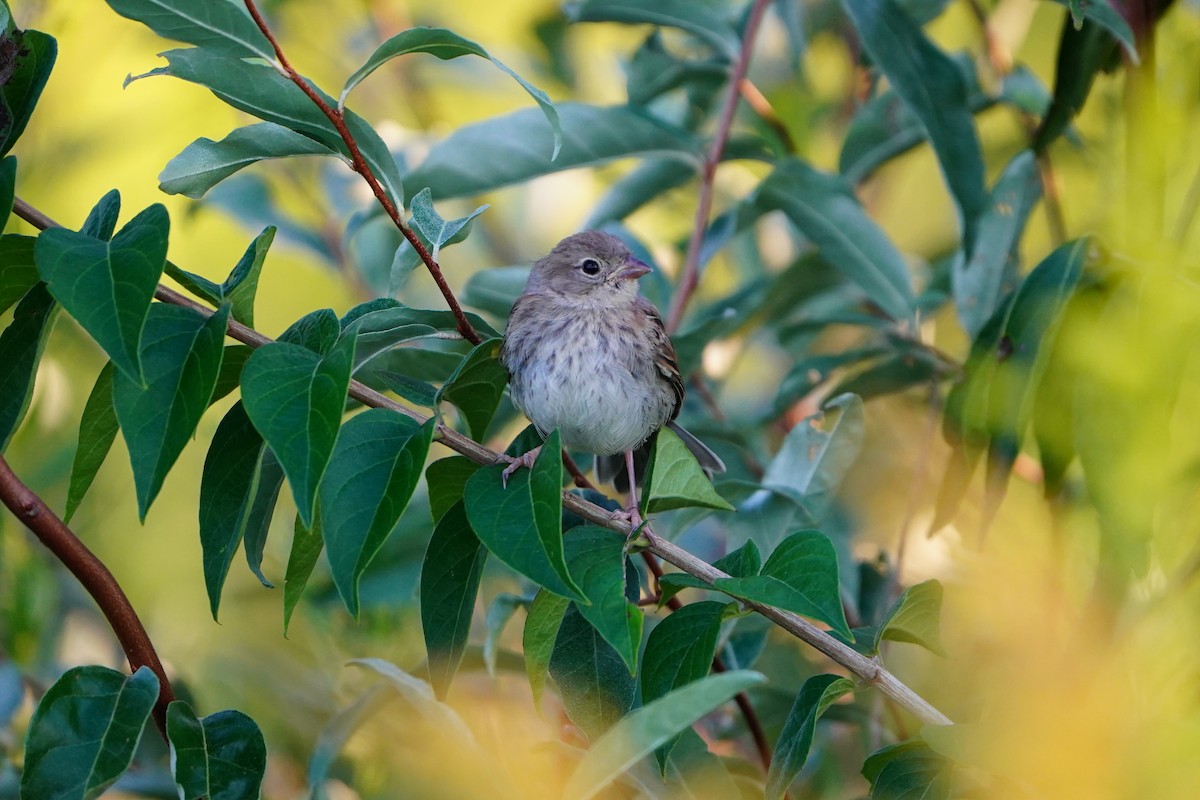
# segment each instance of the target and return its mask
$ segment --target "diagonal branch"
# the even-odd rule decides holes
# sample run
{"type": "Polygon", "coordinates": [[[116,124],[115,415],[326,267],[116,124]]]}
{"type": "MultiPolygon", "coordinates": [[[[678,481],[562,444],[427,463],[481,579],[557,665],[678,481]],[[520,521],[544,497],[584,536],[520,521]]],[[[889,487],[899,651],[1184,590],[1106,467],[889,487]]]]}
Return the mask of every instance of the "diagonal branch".
{"type": "Polygon", "coordinates": [[[692,234],[689,241],[682,275],[667,316],[666,326],[669,333],[674,333],[681,323],[686,307],[699,283],[699,254],[711,213],[715,175],[731,131],[732,123],[748,68],[755,38],[769,0],[755,0],[748,15],[742,39],[740,53],[733,66],[725,99],[708,155],[702,167],[699,195],[692,234]]]}
{"type": "MultiPolygon", "coordinates": [[[[864,656],[799,615],[753,601],[741,600],[743,604],[761,614],[856,675],[863,682],[875,687],[926,724],[950,724],[950,719],[890,673],[877,659],[864,656]]],[[[642,531],[650,552],[683,571],[709,583],[729,576],[701,559],[652,533],[642,531]]],[[[502,463],[505,457],[438,421],[433,438],[445,446],[482,465],[502,463]]],[[[563,494],[563,508],[596,525],[610,529],[628,538],[636,533],[635,526],[615,520],[611,512],[572,493],[563,494]]],[[[348,396],[370,407],[386,408],[409,417],[422,425],[429,419],[357,381],[350,381],[348,396]]],[[[272,339],[230,318],[227,331],[230,337],[254,348],[270,343],[272,339]]],[[[210,317],[215,311],[160,284],[154,296],[160,301],[189,308],[210,317]]],[[[19,198],[14,200],[14,213],[39,228],[54,227],[54,222],[19,198]]]]}
{"type": "Polygon", "coordinates": [[[473,344],[478,344],[483,340],[470,323],[443,275],[440,266],[417,236],[404,221],[399,209],[395,205],[366,161],[356,141],[346,125],[343,113],[331,106],[291,65],[253,0],[244,0],[246,7],[254,21],[273,47],[278,62],[277,69],[294,84],[301,89],[329,120],[342,138],[349,152],[354,170],[362,176],[389,217],[407,240],[426,266],[454,316],[461,336],[473,344]]]}

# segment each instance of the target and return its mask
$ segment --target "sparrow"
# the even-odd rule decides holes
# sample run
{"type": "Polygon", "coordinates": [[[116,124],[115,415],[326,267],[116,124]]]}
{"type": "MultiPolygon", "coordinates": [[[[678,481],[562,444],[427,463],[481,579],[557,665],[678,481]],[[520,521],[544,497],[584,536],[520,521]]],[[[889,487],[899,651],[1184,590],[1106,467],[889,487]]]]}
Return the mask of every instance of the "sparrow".
{"type": "MultiPolygon", "coordinates": [[[[674,350],[658,310],[639,294],[638,279],[652,271],[617,237],[603,232],[585,231],[565,238],[533,266],[525,287],[512,308],[499,357],[510,374],[510,397],[543,437],[557,428],[564,447],[593,453],[597,458],[597,475],[603,482],[623,477],[629,483],[629,506],[620,516],[640,526],[634,452],[647,449],[651,437],[664,426],[673,429],[709,474],[726,470],[723,463],[707,446],[676,423],[686,391],[674,350]]],[[[532,466],[540,446],[511,461],[504,471],[504,480],[519,468],[532,466]]]]}

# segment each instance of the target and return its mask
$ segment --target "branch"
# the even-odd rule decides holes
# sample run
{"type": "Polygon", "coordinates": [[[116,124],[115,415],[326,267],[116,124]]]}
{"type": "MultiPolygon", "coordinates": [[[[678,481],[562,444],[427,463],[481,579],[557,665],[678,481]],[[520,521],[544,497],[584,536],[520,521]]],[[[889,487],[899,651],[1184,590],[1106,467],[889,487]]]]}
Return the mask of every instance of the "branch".
{"type": "MultiPolygon", "coordinates": [[[[763,615],[859,677],[862,681],[875,687],[926,724],[951,724],[948,718],[893,675],[876,659],[866,657],[798,615],[752,601],[742,600],[743,604],[763,615]]],[[[682,570],[709,583],[729,576],[688,552],[653,534],[643,532],[649,544],[648,551],[682,570]]],[[[502,463],[503,457],[485,446],[438,422],[435,429],[434,440],[482,465],[502,463]]],[[[610,529],[628,538],[636,533],[634,526],[614,519],[611,512],[572,493],[564,492],[563,507],[593,524],[610,529]]],[[[390,409],[424,425],[429,419],[357,381],[351,380],[348,395],[369,407],[390,409]]],[[[252,347],[259,347],[274,340],[230,318],[228,336],[252,347]]],[[[160,284],[154,295],[161,301],[189,308],[210,317],[215,311],[160,284]]],[[[55,227],[54,222],[19,198],[14,200],[14,213],[37,227],[55,227]]]]}
{"type": "Polygon", "coordinates": [[[110,571],[45,503],[14,474],[4,458],[0,455],[0,501],[27,527],[75,577],[94,599],[119,640],[132,670],[147,665],[159,679],[159,696],[153,712],[154,721],[165,742],[167,706],[175,699],[169,680],[146,631],[127,597],[110,571]]]}
{"type": "Polygon", "coordinates": [[[253,0],[244,0],[246,7],[257,26],[272,45],[278,61],[277,69],[308,96],[334,126],[346,145],[349,152],[354,170],[362,176],[387,214],[425,264],[456,320],[458,329],[463,338],[474,344],[478,344],[483,340],[470,323],[443,275],[440,266],[417,236],[408,226],[363,156],[356,141],[346,125],[343,113],[328,104],[314,88],[292,67],[253,0]]]}
{"type": "Polygon", "coordinates": [[[667,318],[666,326],[669,333],[674,333],[680,325],[687,305],[699,282],[699,253],[711,212],[715,174],[730,134],[733,119],[749,64],[755,38],[769,0],[756,0],[750,10],[743,34],[740,53],[734,64],[725,99],[708,155],[702,167],[699,196],[692,234],[688,244],[682,276],[673,298],[667,318]]]}

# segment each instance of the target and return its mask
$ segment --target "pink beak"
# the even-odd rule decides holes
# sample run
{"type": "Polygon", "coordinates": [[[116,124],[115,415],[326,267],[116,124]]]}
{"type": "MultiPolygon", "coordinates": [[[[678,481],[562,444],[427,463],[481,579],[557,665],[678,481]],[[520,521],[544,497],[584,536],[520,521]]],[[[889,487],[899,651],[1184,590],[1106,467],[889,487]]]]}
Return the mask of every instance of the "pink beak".
{"type": "Polygon", "coordinates": [[[613,276],[618,279],[626,279],[635,280],[653,271],[649,266],[637,259],[631,259],[626,262],[624,267],[613,276]]]}

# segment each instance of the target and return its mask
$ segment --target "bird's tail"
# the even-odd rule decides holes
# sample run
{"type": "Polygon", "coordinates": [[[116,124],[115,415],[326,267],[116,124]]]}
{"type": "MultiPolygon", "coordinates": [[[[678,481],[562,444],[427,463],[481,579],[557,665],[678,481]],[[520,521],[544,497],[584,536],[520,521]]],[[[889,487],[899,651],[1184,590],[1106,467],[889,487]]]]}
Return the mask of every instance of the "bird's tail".
{"type": "MultiPolygon", "coordinates": [[[[715,473],[722,473],[726,471],[724,463],[708,446],[676,422],[671,421],[667,425],[682,441],[710,478],[715,473]]],[[[613,455],[596,457],[595,464],[597,478],[602,483],[610,483],[620,492],[628,492],[629,482],[623,452],[613,455]]],[[[642,486],[651,446],[657,433],[634,451],[635,470],[638,486],[642,486]]]]}

